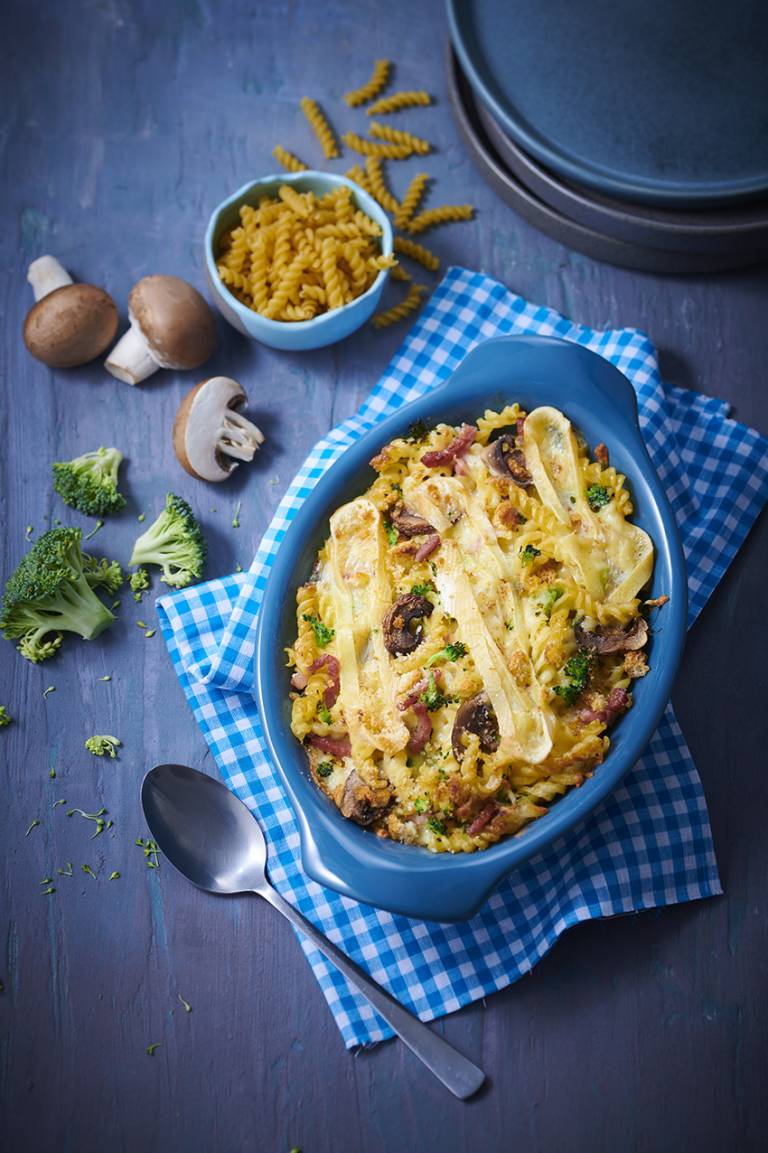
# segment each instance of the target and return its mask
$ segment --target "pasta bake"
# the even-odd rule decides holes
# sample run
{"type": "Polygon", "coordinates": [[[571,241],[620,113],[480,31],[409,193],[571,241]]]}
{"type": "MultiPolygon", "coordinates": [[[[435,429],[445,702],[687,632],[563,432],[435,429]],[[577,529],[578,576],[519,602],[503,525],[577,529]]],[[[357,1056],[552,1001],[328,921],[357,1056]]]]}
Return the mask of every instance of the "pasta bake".
{"type": "Polygon", "coordinates": [[[290,649],[292,732],[305,745],[312,777],[344,815],[380,835],[435,851],[472,851],[488,847],[546,813],[549,805],[592,774],[608,752],[610,727],[632,704],[632,681],[646,674],[649,603],[639,599],[652,574],[654,551],[650,537],[628,519],[634,510],[624,477],[610,466],[605,444],[590,451],[565,414],[550,406],[527,412],[512,404],[459,427],[412,428],[409,435],[386,445],[371,462],[378,475],[367,491],[332,513],[329,534],[297,599],[298,636],[290,649]]]}

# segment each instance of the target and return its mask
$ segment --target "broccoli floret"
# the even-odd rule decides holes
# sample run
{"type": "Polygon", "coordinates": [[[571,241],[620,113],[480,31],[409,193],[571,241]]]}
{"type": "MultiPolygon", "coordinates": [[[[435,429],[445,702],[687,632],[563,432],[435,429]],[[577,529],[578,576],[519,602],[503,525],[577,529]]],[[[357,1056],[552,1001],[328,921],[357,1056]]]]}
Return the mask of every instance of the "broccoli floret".
{"type": "Polygon", "coordinates": [[[4,727],[12,723],[13,718],[9,715],[5,706],[0,706],[0,727],[4,727]]]}
{"type": "Polygon", "coordinates": [[[52,467],[55,490],[66,504],[87,516],[101,517],[118,512],[126,506],[126,500],[118,490],[118,470],[124,456],[115,448],[100,447],[97,451],[86,453],[70,461],[54,463],[52,467]]]}
{"type": "Polygon", "coordinates": [[[113,759],[117,758],[117,748],[121,745],[121,741],[116,737],[108,735],[95,735],[85,740],[85,747],[92,755],[102,757],[106,755],[113,759]]]}
{"type": "Polygon", "coordinates": [[[433,664],[445,661],[450,661],[454,662],[467,654],[468,650],[465,644],[460,642],[450,643],[444,648],[435,653],[426,663],[425,667],[430,668],[433,664]]]}
{"type": "Polygon", "coordinates": [[[564,588],[557,586],[549,586],[545,594],[542,606],[546,620],[550,619],[556,601],[562,597],[564,593],[564,588]]]}
{"type": "Polygon", "coordinates": [[[129,565],[155,564],[162,568],[161,580],[174,587],[184,587],[202,576],[207,550],[201,530],[188,503],[170,492],[166,498],[166,507],[150,527],[135,543],[129,565]]]}
{"type": "Polygon", "coordinates": [[[541,551],[530,544],[528,544],[523,548],[519,549],[519,553],[522,565],[528,565],[532,564],[535,558],[541,555],[541,551]]]}
{"type": "Polygon", "coordinates": [[[133,595],[134,600],[139,604],[142,600],[143,592],[149,589],[150,585],[149,576],[145,568],[139,568],[129,577],[129,582],[133,595]]]}
{"type": "Polygon", "coordinates": [[[7,639],[19,641],[18,650],[25,658],[36,663],[51,657],[60,646],[63,632],[75,632],[84,639],[93,639],[116,620],[93,591],[84,568],[84,559],[81,552],[81,529],[59,527],[51,530],[41,536],[22,560],[6,584],[0,616],[0,630],[7,639]]]}
{"type": "Polygon", "coordinates": [[[326,647],[335,636],[335,630],[325,624],[315,616],[311,614],[303,614],[303,620],[310,624],[315,636],[316,641],[319,647],[326,647]]]}
{"type": "Polygon", "coordinates": [[[612,495],[607,487],[599,484],[592,484],[587,488],[586,493],[589,506],[593,511],[597,511],[609,503],[612,498],[612,495]]]}
{"type": "Polygon", "coordinates": [[[421,694],[420,699],[426,706],[428,711],[431,712],[451,703],[453,699],[442,694],[437,686],[434,672],[430,671],[428,677],[428,684],[426,690],[421,694]]]}
{"type": "Polygon", "coordinates": [[[564,675],[569,678],[569,684],[554,686],[554,692],[563,699],[568,706],[572,706],[578,697],[588,684],[591,670],[589,655],[580,653],[568,659],[563,669],[564,675]]]}
{"type": "Polygon", "coordinates": [[[105,557],[99,560],[86,553],[82,554],[84,572],[88,582],[93,589],[102,588],[113,595],[122,587],[124,575],[118,561],[109,562],[105,557]]]}

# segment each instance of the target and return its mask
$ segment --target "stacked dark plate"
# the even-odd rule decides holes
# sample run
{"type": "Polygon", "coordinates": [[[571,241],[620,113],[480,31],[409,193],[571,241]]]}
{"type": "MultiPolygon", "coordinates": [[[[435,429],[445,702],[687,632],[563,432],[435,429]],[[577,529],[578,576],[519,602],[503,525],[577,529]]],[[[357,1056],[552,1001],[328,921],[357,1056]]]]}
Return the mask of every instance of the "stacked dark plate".
{"type": "Polygon", "coordinates": [[[666,3],[631,0],[447,0],[451,37],[448,60],[450,97],[460,130],[481,172],[502,198],[530,223],[563,244],[604,262],[654,272],[689,274],[737,268],[768,259],[768,4],[755,0],[682,0],[666,3]]]}

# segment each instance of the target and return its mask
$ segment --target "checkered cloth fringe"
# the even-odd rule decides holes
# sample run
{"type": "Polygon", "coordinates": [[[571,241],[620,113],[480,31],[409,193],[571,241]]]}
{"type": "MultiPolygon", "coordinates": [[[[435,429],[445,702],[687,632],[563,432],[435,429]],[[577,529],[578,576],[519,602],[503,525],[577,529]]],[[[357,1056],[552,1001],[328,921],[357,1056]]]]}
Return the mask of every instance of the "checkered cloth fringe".
{"type": "MultiPolygon", "coordinates": [[[[457,926],[418,922],[363,906],[309,881],[302,872],[295,819],[266,753],[259,717],[251,695],[254,623],[271,562],[298,507],[331,463],[373,424],[447,378],[476,344],[495,336],[519,333],[554,335],[585,345],[614,363],[631,380],[638,397],[643,435],[681,527],[689,574],[691,624],[695,620],[747,534],[768,495],[767,441],[729,418],[726,403],[662,382],[653,345],[636,329],[599,332],[573,323],[549,309],[532,305],[488,277],[460,268],[450,269],[382,377],[358,412],[316,444],[282,501],[248,572],[185,589],[159,601],[160,622],[178,676],[225,781],[258,815],[269,841],[270,877],[280,892],[422,1020],[431,1020],[510,984],[533,967],[569,926],[581,921],[710,896],[721,892],[702,785],[670,705],[642,758],[608,799],[585,822],[504,881],[474,920],[457,926]]],[[[305,939],[300,941],[348,1046],[382,1040],[392,1031],[305,939]]]]}

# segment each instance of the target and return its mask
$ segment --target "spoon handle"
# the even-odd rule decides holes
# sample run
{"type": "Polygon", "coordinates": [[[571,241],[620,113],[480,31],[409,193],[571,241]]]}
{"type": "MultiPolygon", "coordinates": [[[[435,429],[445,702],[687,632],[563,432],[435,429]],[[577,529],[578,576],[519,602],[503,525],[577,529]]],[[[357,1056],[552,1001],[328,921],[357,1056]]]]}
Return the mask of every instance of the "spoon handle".
{"type": "Polygon", "coordinates": [[[442,1038],[409,1012],[348,957],[297,910],[282,898],[274,888],[266,886],[256,891],[312,941],[316,948],[365,996],[380,1015],[390,1025],[405,1044],[456,1097],[465,1099],[473,1095],[486,1080],[483,1071],[463,1056],[442,1038]]]}

